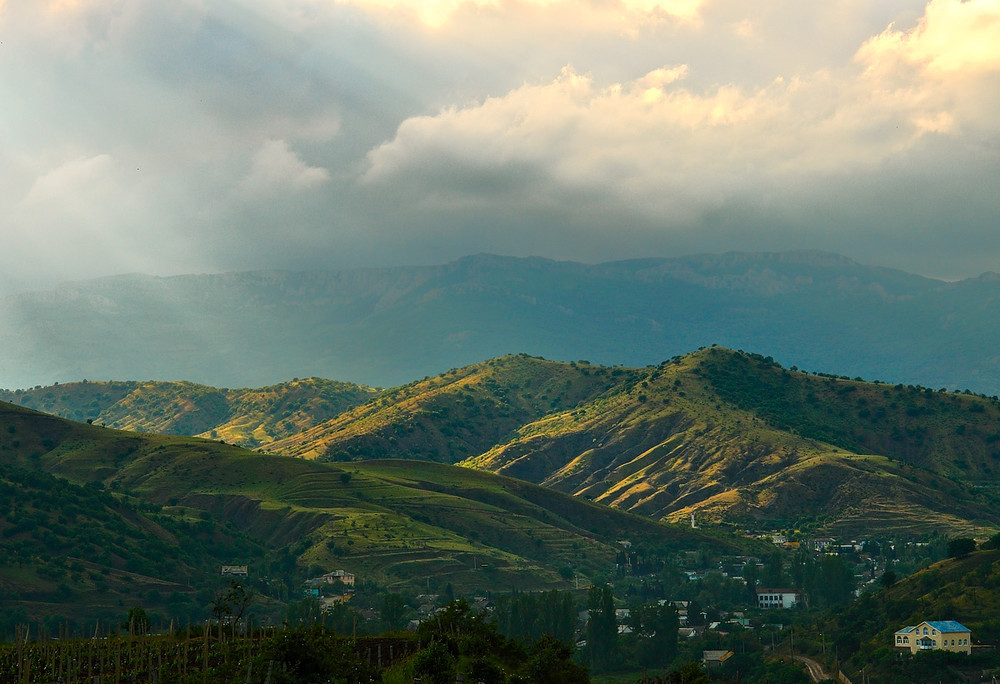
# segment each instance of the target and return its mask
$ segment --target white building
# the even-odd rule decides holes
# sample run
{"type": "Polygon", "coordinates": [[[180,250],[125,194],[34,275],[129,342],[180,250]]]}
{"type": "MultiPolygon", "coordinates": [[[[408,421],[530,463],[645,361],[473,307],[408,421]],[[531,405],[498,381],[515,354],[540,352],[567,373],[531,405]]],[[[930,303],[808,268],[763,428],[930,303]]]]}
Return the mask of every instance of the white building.
{"type": "Polygon", "coordinates": [[[762,587],[756,589],[757,599],[757,607],[765,609],[788,609],[793,607],[799,603],[801,599],[801,595],[797,590],[790,588],[766,588],[762,587]]]}

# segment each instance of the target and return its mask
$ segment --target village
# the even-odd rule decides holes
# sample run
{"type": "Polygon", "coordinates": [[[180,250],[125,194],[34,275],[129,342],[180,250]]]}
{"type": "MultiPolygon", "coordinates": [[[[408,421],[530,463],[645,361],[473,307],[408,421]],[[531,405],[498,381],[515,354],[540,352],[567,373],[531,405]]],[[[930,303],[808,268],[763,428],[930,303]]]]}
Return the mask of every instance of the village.
{"type": "MultiPolygon", "coordinates": [[[[771,554],[714,556],[705,549],[664,554],[662,549],[644,549],[641,540],[620,540],[614,566],[601,578],[582,578],[577,572],[562,574],[573,581],[571,591],[531,593],[514,589],[510,594],[484,588],[457,593],[450,583],[428,577],[422,594],[391,590],[341,567],[305,579],[286,619],[293,623],[320,622],[346,635],[378,634],[400,630],[416,632],[459,600],[472,612],[496,621],[509,637],[537,637],[513,614],[531,604],[539,614],[552,610],[571,612],[563,638],[573,641],[578,652],[588,653],[588,640],[602,607],[594,605],[594,596],[604,591],[611,598],[614,639],[624,645],[652,638],[651,615],[667,616],[665,624],[677,636],[666,656],[682,650],[695,654],[705,669],[720,668],[747,646],[748,637],[764,651],[793,654],[796,642],[817,641],[821,654],[836,654],[837,643],[827,643],[825,635],[795,635],[792,623],[806,611],[845,605],[943,557],[948,552],[946,539],[908,540],[863,539],[797,535],[775,529],[746,535],[771,544],[771,554]]],[[[947,615],[928,615],[918,625],[900,625],[891,645],[901,654],[937,649],[960,653],[993,646],[978,645],[970,631],[947,615]]],[[[221,567],[224,580],[254,582],[246,565],[221,567]]]]}

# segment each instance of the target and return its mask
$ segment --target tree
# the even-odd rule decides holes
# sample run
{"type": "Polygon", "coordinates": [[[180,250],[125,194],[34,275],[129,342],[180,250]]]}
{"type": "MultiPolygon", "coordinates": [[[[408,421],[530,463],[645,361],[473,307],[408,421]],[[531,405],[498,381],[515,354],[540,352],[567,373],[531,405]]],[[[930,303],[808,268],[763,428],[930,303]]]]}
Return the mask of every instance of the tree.
{"type": "Polygon", "coordinates": [[[785,586],[785,579],[782,554],[777,551],[775,551],[767,557],[764,572],[764,586],[774,588],[779,588],[785,586]]]}
{"type": "Polygon", "coordinates": [[[756,590],[759,585],[760,575],[756,561],[751,559],[743,567],[742,575],[746,584],[747,598],[752,605],[756,605],[756,590]]]}
{"type": "Polygon", "coordinates": [[[128,629],[130,635],[144,635],[148,633],[150,629],[150,620],[145,610],[140,606],[134,606],[129,610],[123,627],[128,629]]]}
{"type": "Polygon", "coordinates": [[[229,617],[234,629],[241,620],[255,595],[254,591],[245,587],[242,583],[236,580],[231,580],[229,588],[217,591],[211,602],[211,610],[216,619],[221,622],[223,618],[229,617]]]}
{"type": "Polygon", "coordinates": [[[455,681],[456,658],[442,641],[432,641],[429,645],[420,651],[417,655],[414,662],[414,675],[433,684],[450,684],[455,681]]]}
{"type": "Polygon", "coordinates": [[[949,540],[947,547],[947,557],[954,558],[966,555],[976,550],[976,543],[974,539],[968,538],[958,538],[949,540]]]}
{"type": "Polygon", "coordinates": [[[402,629],[405,623],[405,615],[407,610],[407,606],[403,597],[399,594],[390,593],[385,595],[382,600],[381,607],[381,616],[389,631],[402,629]]]}
{"type": "Polygon", "coordinates": [[[658,667],[668,665],[676,656],[679,622],[679,618],[675,607],[671,604],[660,605],[656,604],[648,604],[630,608],[629,624],[635,637],[636,658],[641,666],[658,667]]]}
{"type": "Polygon", "coordinates": [[[526,674],[529,681],[536,684],[587,684],[590,680],[586,669],[572,661],[572,649],[562,641],[550,635],[545,635],[530,647],[530,653],[526,668],[526,674]]]}
{"type": "Polygon", "coordinates": [[[253,672],[271,672],[268,677],[273,684],[319,684],[333,681],[346,684],[358,684],[377,681],[378,673],[366,660],[362,660],[346,642],[337,638],[320,625],[312,625],[278,633],[268,644],[263,652],[254,662],[253,672]],[[268,668],[268,662],[272,662],[278,667],[268,668]]]}
{"type": "Polygon", "coordinates": [[[613,594],[610,586],[605,584],[590,588],[588,597],[587,645],[590,656],[590,662],[595,670],[610,667],[614,661],[617,650],[617,624],[613,594]]]}
{"type": "Polygon", "coordinates": [[[990,537],[987,541],[982,544],[980,548],[986,550],[996,549],[1000,548],[1000,533],[996,533],[990,537]]]}

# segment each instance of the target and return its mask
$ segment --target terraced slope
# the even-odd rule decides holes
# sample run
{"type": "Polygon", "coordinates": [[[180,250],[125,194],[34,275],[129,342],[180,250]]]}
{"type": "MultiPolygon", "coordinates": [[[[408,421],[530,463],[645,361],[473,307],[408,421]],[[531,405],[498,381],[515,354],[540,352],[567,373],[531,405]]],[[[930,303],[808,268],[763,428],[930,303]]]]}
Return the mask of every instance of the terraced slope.
{"type": "Polygon", "coordinates": [[[256,453],[208,440],[142,435],[77,423],[7,404],[0,404],[0,467],[4,486],[18,492],[0,520],[0,585],[7,589],[0,607],[60,601],[61,609],[87,611],[97,590],[111,604],[128,597],[129,590],[192,594],[206,587],[220,564],[248,564],[255,578],[278,571],[292,590],[311,567],[341,567],[392,586],[452,583],[456,590],[496,587],[542,588],[567,585],[560,571],[570,566],[583,577],[600,578],[613,570],[618,539],[628,539],[667,553],[707,546],[718,551],[735,550],[746,541],[663,524],[499,476],[441,464],[407,461],[372,461],[344,466],[256,453]],[[32,493],[46,488],[68,494],[43,500],[32,493]],[[69,565],[52,581],[46,579],[52,563],[69,565]]]}
{"type": "Polygon", "coordinates": [[[221,389],[189,382],[98,382],[88,381],[0,393],[0,401],[7,401],[82,422],[89,421],[115,428],[139,432],[194,436],[217,439],[251,448],[296,434],[369,400],[378,394],[378,390],[354,384],[316,378],[296,379],[289,382],[257,389],[221,389]]]}
{"type": "Polygon", "coordinates": [[[651,369],[633,388],[522,427],[514,438],[469,461],[466,465],[533,481],[563,491],[660,518],[680,520],[695,512],[715,520],[812,523],[827,530],[922,532],[996,527],[1000,505],[989,483],[1000,459],[1000,405],[992,399],[817,376],[782,369],[767,358],[712,348],[651,369]]]}
{"type": "Polygon", "coordinates": [[[512,436],[523,425],[555,412],[570,410],[638,377],[641,371],[596,367],[586,363],[559,363],[522,355],[502,357],[442,374],[387,391],[374,400],[294,436],[265,445],[263,451],[299,457],[344,461],[358,459],[394,457],[453,463],[481,453],[512,436]]]}
{"type": "Polygon", "coordinates": [[[560,491],[657,518],[680,521],[695,512],[704,519],[754,525],[806,525],[830,531],[964,531],[996,527],[1000,521],[1000,506],[990,484],[1000,463],[1000,404],[993,399],[911,386],[895,386],[786,370],[765,357],[715,347],[644,369],[603,368],[584,363],[563,364],[523,356],[503,357],[385,392],[379,398],[295,436],[266,445],[268,452],[322,460],[347,461],[393,456],[428,460],[461,461],[465,466],[528,480],[560,491]]]}

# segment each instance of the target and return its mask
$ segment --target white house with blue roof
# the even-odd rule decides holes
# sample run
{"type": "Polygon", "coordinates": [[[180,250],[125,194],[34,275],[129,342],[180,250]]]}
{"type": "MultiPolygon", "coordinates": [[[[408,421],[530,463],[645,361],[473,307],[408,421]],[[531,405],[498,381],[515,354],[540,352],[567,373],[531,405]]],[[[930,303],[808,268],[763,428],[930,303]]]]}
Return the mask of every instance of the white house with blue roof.
{"type": "Polygon", "coordinates": [[[944,650],[952,652],[971,653],[971,631],[960,623],[956,621],[926,621],[914,626],[908,626],[894,633],[895,647],[902,649],[908,649],[912,653],[925,650],[944,650]]]}

